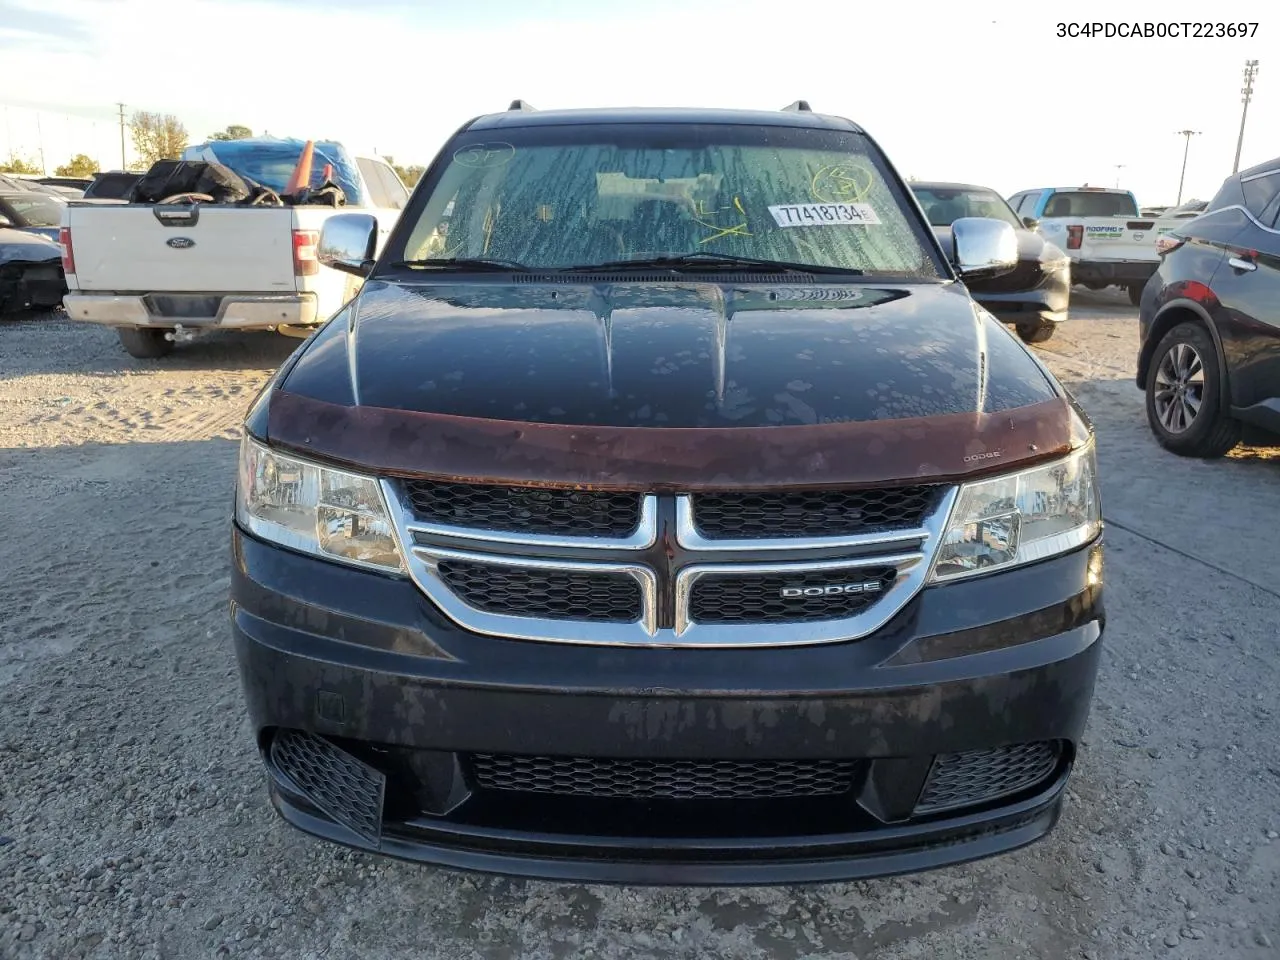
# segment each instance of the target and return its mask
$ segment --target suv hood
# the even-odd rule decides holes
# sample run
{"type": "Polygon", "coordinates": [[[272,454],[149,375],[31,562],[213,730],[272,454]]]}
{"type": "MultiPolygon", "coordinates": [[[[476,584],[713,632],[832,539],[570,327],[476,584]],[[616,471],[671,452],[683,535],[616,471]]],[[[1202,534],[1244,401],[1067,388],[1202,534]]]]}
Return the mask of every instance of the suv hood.
{"type": "MultiPolygon", "coordinates": [[[[794,456],[818,456],[818,474],[860,472],[885,444],[914,450],[890,469],[915,475],[967,473],[988,457],[998,465],[1064,445],[1069,429],[1063,393],[1046,369],[955,282],[872,286],[659,281],[623,283],[366,283],[359,297],[305,345],[279,381],[270,414],[271,440],[341,460],[400,471],[534,478],[540,471],[508,469],[535,451],[548,471],[574,447],[584,469],[555,479],[578,482],[639,481],[681,483],[693,467],[670,462],[701,443],[700,461],[721,443],[733,461],[759,461],[778,455],[777,469],[795,470],[794,456]],[[587,454],[624,459],[621,477],[587,454]],[[981,430],[1005,430],[998,451],[981,430]]],[[[752,472],[725,462],[721,480],[752,472]]]]}

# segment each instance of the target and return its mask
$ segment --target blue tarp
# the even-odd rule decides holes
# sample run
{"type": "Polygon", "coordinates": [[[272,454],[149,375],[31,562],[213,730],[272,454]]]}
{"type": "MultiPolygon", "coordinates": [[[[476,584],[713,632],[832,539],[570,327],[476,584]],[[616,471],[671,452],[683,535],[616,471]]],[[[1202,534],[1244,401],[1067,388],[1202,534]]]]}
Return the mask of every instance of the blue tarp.
{"type": "MultiPolygon", "coordinates": [[[[208,142],[187,148],[181,159],[221,163],[239,174],[283,194],[306,144],[302,139],[259,138],[208,142]]],[[[354,159],[339,142],[316,141],[314,147],[314,156],[310,186],[314,188],[322,185],[324,165],[333,164],[333,181],[345,192],[347,205],[364,206],[369,204],[361,188],[361,179],[354,159]]]]}

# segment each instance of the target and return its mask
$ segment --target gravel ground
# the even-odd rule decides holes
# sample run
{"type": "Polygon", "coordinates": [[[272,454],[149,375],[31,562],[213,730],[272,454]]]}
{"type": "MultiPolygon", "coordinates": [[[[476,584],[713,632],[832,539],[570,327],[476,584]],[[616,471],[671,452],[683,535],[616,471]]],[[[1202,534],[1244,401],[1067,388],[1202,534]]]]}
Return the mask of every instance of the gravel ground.
{"type": "Polygon", "coordinates": [[[298,342],[271,335],[221,336],[186,346],[161,362],[133,361],[108,330],[70,324],[56,314],[0,323],[0,501],[7,531],[0,546],[0,958],[178,958],[212,956],[327,958],[669,957],[800,958],[1259,958],[1280,956],[1280,667],[1275,656],[1280,590],[1275,531],[1280,509],[1280,456],[1244,447],[1218,463],[1187,462],[1161,452],[1150,437],[1132,376],[1137,317],[1121,296],[1080,293],[1071,320],[1040,352],[1098,422],[1107,519],[1109,632],[1091,721],[1063,821],[1051,838],[1005,857],[905,878],[793,888],[675,889],[557,885],[445,872],[344,851],[289,829],[270,809],[244,710],[226,621],[227,533],[238,422],[253,393],[298,342]]]}

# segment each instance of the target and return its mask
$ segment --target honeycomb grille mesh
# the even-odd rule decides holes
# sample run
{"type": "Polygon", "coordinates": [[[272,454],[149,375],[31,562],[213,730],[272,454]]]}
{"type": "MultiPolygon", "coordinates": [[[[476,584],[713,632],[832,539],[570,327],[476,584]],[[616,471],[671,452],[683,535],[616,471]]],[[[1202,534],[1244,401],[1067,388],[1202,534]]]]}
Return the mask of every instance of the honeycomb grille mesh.
{"type": "Polygon", "coordinates": [[[759,799],[830,796],[850,791],[857,766],[855,761],[819,760],[718,760],[615,759],[477,754],[470,759],[476,784],[484,789],[580,797],[649,799],[759,799]]]}
{"type": "Polygon", "coordinates": [[[630,575],[610,573],[586,573],[530,567],[520,567],[445,559],[438,564],[439,574],[448,587],[462,600],[471,606],[486,612],[504,615],[580,621],[630,623],[638,621],[642,615],[642,595],[639,583],[630,575]]]}
{"type": "Polygon", "coordinates": [[[380,839],[386,776],[321,738],[301,731],[281,730],[273,737],[270,750],[271,760],[276,769],[290,779],[320,810],[366,839],[376,843],[380,839]]]}
{"type": "Polygon", "coordinates": [[[939,755],[915,811],[919,815],[985,803],[1025,790],[1048,778],[1056,769],[1061,751],[1056,742],[1036,742],[988,750],[939,755]]]}
{"type": "Polygon", "coordinates": [[[702,535],[710,539],[749,539],[848,535],[885,529],[919,527],[936,497],[936,488],[929,486],[907,486],[872,490],[842,491],[798,491],[778,493],[721,493],[696,495],[693,499],[694,521],[702,535]]]}
{"type": "Polygon", "coordinates": [[[405,493],[418,520],[446,525],[545,535],[621,537],[633,532],[639,523],[641,498],[639,493],[582,491],[513,486],[411,480],[403,482],[405,493]]]}
{"type": "Polygon", "coordinates": [[[706,575],[695,581],[689,598],[689,616],[694,623],[787,623],[821,621],[855,616],[871,607],[896,578],[896,568],[880,567],[795,576],[774,574],[764,575],[744,575],[722,574],[706,575]],[[818,588],[868,583],[879,583],[880,592],[861,592],[790,598],[781,596],[784,588],[818,588]]]}

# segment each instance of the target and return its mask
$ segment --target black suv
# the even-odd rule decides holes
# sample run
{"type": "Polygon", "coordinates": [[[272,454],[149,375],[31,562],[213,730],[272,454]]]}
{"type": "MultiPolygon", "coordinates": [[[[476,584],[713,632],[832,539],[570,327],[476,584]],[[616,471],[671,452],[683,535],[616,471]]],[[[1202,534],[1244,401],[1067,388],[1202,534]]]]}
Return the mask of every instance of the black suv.
{"type": "Polygon", "coordinates": [[[1280,162],[1278,158],[1227,178],[1205,212],[1158,239],[1162,263],[1143,291],[1140,304],[1141,343],[1136,384],[1145,391],[1148,420],[1156,439],[1168,450],[1188,457],[1213,458],[1224,455],[1242,441],[1269,446],[1280,444],[1280,162]]]}
{"type": "Polygon", "coordinates": [[[327,220],[318,253],[325,264],[364,277],[362,292],[297,350],[253,403],[244,427],[233,532],[232,626],[245,695],[277,810],[302,830],[363,849],[455,867],[556,878],[671,884],[812,881],[910,871],[987,856],[1035,841],[1055,824],[1092,698],[1103,627],[1101,522],[1092,427],[1068,393],[959,282],[1012,270],[1018,253],[1011,225],[968,217],[952,223],[956,264],[948,261],[907,187],[871,138],[853,123],[796,106],[783,111],[639,110],[533,111],[519,104],[465,124],[430,166],[378,257],[374,219],[349,213],[327,220]]]}

